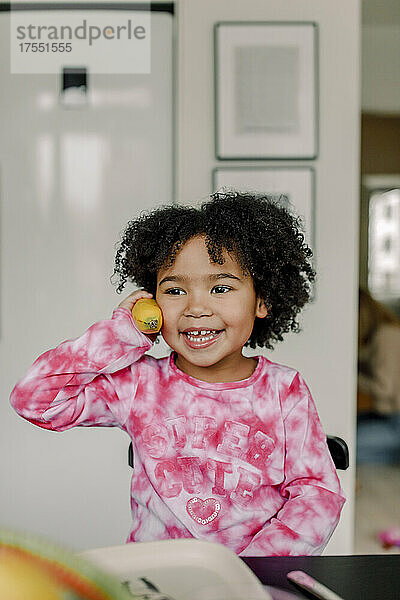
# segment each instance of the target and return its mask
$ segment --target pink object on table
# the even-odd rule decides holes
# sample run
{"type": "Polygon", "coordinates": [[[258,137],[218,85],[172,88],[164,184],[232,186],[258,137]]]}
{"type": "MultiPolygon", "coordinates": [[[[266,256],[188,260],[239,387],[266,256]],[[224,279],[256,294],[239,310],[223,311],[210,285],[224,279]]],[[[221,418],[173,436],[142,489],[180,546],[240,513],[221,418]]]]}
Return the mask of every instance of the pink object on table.
{"type": "Polygon", "coordinates": [[[396,546],[400,547],[400,527],[394,526],[386,530],[379,532],[378,537],[381,543],[385,548],[389,548],[393,546],[396,546]]]}
{"type": "Polygon", "coordinates": [[[328,588],[320,582],[316,580],[305,572],[299,570],[287,573],[287,577],[290,581],[311,594],[315,598],[323,600],[344,600],[341,596],[337,595],[334,591],[328,588]]]}

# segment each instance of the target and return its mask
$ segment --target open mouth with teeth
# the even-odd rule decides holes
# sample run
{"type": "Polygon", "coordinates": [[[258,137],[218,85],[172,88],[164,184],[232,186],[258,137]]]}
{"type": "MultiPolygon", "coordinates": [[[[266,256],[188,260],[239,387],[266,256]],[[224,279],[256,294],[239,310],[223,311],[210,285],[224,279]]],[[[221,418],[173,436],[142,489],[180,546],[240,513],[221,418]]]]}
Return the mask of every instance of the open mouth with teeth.
{"type": "Polygon", "coordinates": [[[208,345],[211,342],[217,339],[224,330],[206,329],[201,330],[182,331],[182,333],[187,341],[191,347],[208,345]]]}

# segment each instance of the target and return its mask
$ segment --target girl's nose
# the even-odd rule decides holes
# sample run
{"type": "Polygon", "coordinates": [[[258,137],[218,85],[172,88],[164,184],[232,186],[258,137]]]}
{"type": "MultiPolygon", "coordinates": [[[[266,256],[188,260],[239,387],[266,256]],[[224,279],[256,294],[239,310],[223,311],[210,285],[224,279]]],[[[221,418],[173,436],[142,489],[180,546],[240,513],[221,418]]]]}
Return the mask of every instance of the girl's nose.
{"type": "Polygon", "coordinates": [[[210,300],[209,293],[191,293],[187,295],[187,302],[184,315],[186,316],[198,317],[203,316],[209,316],[213,314],[210,300]]]}

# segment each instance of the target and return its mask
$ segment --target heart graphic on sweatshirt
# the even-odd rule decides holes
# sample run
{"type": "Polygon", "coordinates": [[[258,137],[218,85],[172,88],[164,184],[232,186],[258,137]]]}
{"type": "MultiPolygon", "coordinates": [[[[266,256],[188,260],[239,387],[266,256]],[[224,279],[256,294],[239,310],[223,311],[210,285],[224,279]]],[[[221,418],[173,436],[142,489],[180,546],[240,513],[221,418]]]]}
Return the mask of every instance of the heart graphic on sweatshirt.
{"type": "Polygon", "coordinates": [[[202,525],[206,525],[216,518],[221,508],[221,504],[216,499],[212,498],[207,498],[205,501],[198,497],[194,497],[189,499],[186,506],[188,513],[192,519],[202,525]]]}

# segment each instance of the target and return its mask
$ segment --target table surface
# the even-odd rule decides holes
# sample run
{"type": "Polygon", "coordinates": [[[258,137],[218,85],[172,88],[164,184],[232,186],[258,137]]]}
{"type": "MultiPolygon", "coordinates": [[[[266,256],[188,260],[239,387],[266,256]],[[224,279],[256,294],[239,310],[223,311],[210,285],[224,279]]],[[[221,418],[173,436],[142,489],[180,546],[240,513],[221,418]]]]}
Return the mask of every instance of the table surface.
{"type": "Polygon", "coordinates": [[[287,573],[294,570],[301,570],[307,573],[347,600],[400,600],[400,555],[390,555],[356,555],[334,556],[298,557],[243,557],[242,559],[258,577],[263,584],[282,588],[288,590],[302,598],[311,597],[305,593],[297,591],[293,585],[286,578],[287,573]]]}

